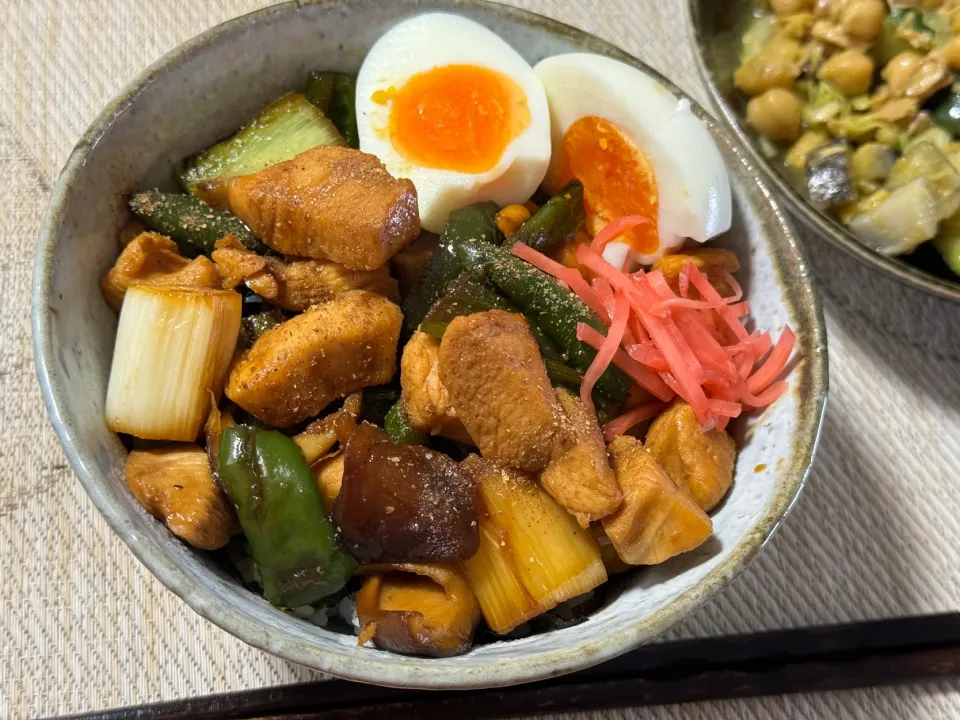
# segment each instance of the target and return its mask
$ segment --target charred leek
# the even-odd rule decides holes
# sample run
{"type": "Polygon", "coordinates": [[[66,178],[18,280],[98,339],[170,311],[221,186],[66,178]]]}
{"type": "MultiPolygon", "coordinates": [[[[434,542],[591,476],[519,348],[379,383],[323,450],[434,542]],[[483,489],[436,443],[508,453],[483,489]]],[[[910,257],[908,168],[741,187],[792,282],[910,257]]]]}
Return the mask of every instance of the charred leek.
{"type": "Polygon", "coordinates": [[[189,161],[180,179],[185,188],[213,206],[226,207],[226,184],[232,177],[251,174],[270,166],[293,158],[303,152],[322,145],[345,145],[344,141],[330,120],[300,93],[288,93],[262,111],[254,120],[232,137],[215,145],[189,161]]]}
{"type": "Polygon", "coordinates": [[[144,439],[194,441],[205,421],[210,407],[211,392],[219,398],[224,377],[235,348],[240,325],[242,300],[237,292],[194,288],[135,285],[127,290],[120,316],[106,402],[107,424],[111,431],[127,433],[144,439]]]}
{"type": "Polygon", "coordinates": [[[582,530],[571,515],[562,508],[530,476],[472,456],[462,465],[474,476],[487,511],[487,516],[480,520],[480,546],[477,553],[463,564],[470,583],[479,600],[486,622],[495,632],[503,634],[529,619],[602,584],[607,578],[598,546],[588,531],[582,530]]]}
{"type": "Polygon", "coordinates": [[[355,99],[356,82],[354,76],[345,73],[313,71],[310,75],[304,89],[304,95],[330,119],[348,146],[355,149],[359,148],[359,141],[356,118],[355,99]]]}

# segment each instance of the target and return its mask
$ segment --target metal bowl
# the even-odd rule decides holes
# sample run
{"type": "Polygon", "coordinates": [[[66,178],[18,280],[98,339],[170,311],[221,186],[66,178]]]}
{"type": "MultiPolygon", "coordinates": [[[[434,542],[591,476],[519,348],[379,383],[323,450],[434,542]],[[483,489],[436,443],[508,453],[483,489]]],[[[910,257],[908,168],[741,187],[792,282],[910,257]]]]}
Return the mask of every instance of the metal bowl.
{"type": "Polygon", "coordinates": [[[815,235],[826,240],[876,270],[910,287],[960,303],[960,279],[952,274],[929,243],[922,246],[913,256],[887,257],[865,246],[842,223],[814,207],[807,199],[804,191],[787,173],[782,163],[771,159],[762,152],[758,137],[746,124],[746,98],[733,86],[733,75],[738,66],[742,33],[757,11],[756,0],[688,0],[688,35],[697,57],[698,66],[727,127],[741,142],[747,155],[792,215],[815,235]]]}
{"type": "Polygon", "coordinates": [[[372,43],[399,19],[428,9],[459,12],[491,28],[532,62],[554,54],[581,51],[606,54],[644,70],[682,98],[683,93],[642,63],[596,37],[531,13],[477,0],[298,0],[277,5],[218,26],[174,50],[140,76],[106,107],[79,142],[53,189],[37,247],[32,303],[35,355],[41,387],[55,430],[76,473],[96,507],[143,564],[198,613],[244,641],[292,661],[347,679],[394,686],[441,688],[490,687],[547,678],[601,662],[656,638],[726,586],[756,556],[796,499],[812,462],[825,405],[827,382],[826,332],[806,258],[787,221],[730,135],[693,104],[713,134],[729,169],[734,199],[734,228],[722,241],[736,251],[744,267],[740,276],[757,326],[775,330],[788,322],[797,331],[800,360],[789,376],[790,391],[762,413],[738,424],[740,451],[733,489],[714,515],[715,537],[695,551],[612,581],[604,605],[578,626],[517,639],[478,645],[459,657],[431,660],[357,647],[357,638],[318,627],[275,608],[207,554],[191,549],[141,508],[128,491],[124,480],[125,446],[104,424],[104,399],[118,317],[100,296],[99,280],[117,257],[117,233],[127,219],[126,196],[141,187],[170,186],[173,163],[235,129],[271,100],[300,84],[310,68],[356,71],[372,43]]]}

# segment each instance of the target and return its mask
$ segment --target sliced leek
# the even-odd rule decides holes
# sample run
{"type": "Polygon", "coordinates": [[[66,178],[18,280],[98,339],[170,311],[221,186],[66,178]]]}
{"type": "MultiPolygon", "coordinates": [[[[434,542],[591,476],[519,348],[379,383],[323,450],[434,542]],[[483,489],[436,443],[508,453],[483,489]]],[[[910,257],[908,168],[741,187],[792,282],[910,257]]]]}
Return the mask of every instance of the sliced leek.
{"type": "Polygon", "coordinates": [[[283,96],[262,111],[256,118],[230,138],[218,143],[190,160],[180,179],[183,186],[190,192],[215,207],[226,207],[226,184],[232,177],[255,173],[267,167],[290,159],[310,149],[324,145],[344,145],[345,141],[330,120],[301,94],[292,92],[283,96]]]}
{"type": "Polygon", "coordinates": [[[464,569],[481,606],[486,623],[495,633],[504,634],[543,612],[537,603],[526,593],[515,572],[510,554],[506,549],[506,535],[500,532],[492,522],[480,521],[480,543],[478,551],[473,557],[463,563],[464,569]]]}
{"type": "Polygon", "coordinates": [[[241,318],[241,297],[237,292],[196,288],[134,285],[127,290],[120,316],[106,402],[106,417],[109,430],[130,434],[145,439],[195,441],[211,406],[211,392],[219,398],[227,369],[235,349],[241,318]]]}
{"type": "Polygon", "coordinates": [[[534,616],[551,609],[559,603],[589,591],[606,581],[607,576],[596,541],[528,475],[473,457],[463,463],[476,479],[488,515],[480,520],[481,539],[478,554],[464,562],[464,568],[481,605],[488,625],[497,633],[505,633],[534,616]]]}

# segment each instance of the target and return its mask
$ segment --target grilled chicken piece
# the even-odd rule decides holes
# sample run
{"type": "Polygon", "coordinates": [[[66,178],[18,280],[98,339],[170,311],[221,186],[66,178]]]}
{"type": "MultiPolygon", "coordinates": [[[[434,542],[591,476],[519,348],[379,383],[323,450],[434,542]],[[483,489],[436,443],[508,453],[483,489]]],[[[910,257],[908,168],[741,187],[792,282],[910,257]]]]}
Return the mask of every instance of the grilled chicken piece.
{"type": "Polygon", "coordinates": [[[400,308],[383,297],[367,291],[355,290],[339,294],[329,302],[318,305],[266,332],[233,365],[225,391],[228,398],[261,420],[276,427],[287,427],[318,414],[333,400],[365,387],[387,382],[396,372],[396,350],[402,319],[400,308]]]}
{"type": "Polygon", "coordinates": [[[461,421],[483,456],[512,467],[530,471],[540,471],[548,464],[558,436],[560,409],[535,341],[522,315],[494,310],[455,318],[448,326],[440,346],[440,378],[461,421]]]}
{"type": "Polygon", "coordinates": [[[712,520],[688,496],[677,488],[640,441],[630,436],[619,436],[607,447],[624,498],[621,508],[601,521],[604,530],[622,560],[632,565],[651,565],[660,563],[674,556],[694,549],[708,539],[712,532],[712,520]]]}
{"type": "Polygon", "coordinates": [[[426,231],[421,231],[420,235],[409,245],[397,253],[390,261],[392,272],[398,281],[401,294],[405,297],[418,282],[424,268],[438,246],[439,242],[439,235],[426,231]]]}
{"type": "Polygon", "coordinates": [[[645,442],[646,447],[667,473],[676,486],[688,494],[705,512],[709,512],[721,501],[732,485],[736,448],[733,439],[724,431],[714,430],[704,433],[693,409],[686,403],[679,402],[672,405],[654,420],[649,429],[645,442]]]}
{"type": "Polygon", "coordinates": [[[472,445],[472,440],[451,405],[449,393],[441,381],[439,365],[440,340],[419,330],[411,338],[403,349],[400,366],[403,405],[410,423],[414,429],[448,437],[472,445]]]}
{"type": "Polygon", "coordinates": [[[346,147],[320,146],[254,174],[230,179],[228,187],[229,207],[270,247],[286,255],[330,259],[354,270],[373,270],[380,267],[418,235],[420,228],[416,190],[410,179],[394,179],[375,156],[346,147]]]}
{"type": "Polygon", "coordinates": [[[549,462],[539,477],[546,491],[562,506],[572,513],[582,528],[587,529],[591,523],[613,513],[622,502],[623,496],[607,457],[606,447],[596,419],[578,399],[565,390],[557,388],[555,392],[561,411],[561,419],[557,442],[549,462]]]}
{"type": "Polygon", "coordinates": [[[218,241],[212,257],[220,274],[224,288],[231,289],[242,283],[277,307],[293,311],[303,311],[314,305],[328,301],[338,293],[354,289],[365,289],[382,295],[399,304],[398,282],[391,277],[386,266],[370,271],[352,270],[328,260],[288,257],[284,259],[262,256],[243,247],[234,236],[228,235],[218,241]]]}
{"type": "Polygon", "coordinates": [[[206,256],[200,256],[190,261],[180,254],[175,243],[165,236],[151,232],[143,232],[127,244],[111,269],[103,279],[101,287],[105,299],[113,309],[119,311],[128,287],[134,283],[154,285],[174,285],[220,289],[220,279],[215,266],[206,256]]]}
{"type": "Polygon", "coordinates": [[[192,443],[176,443],[160,449],[134,450],[129,454],[126,465],[126,481],[133,495],[146,510],[164,522],[174,534],[200,549],[213,550],[225,546],[238,525],[233,508],[213,478],[207,454],[200,446],[192,443]]]}

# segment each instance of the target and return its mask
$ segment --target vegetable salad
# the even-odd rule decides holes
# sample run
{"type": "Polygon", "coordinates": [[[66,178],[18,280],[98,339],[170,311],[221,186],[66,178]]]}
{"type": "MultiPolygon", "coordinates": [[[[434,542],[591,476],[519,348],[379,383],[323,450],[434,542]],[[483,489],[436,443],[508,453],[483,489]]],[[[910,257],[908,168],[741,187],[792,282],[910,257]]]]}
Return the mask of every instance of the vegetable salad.
{"type": "Polygon", "coordinates": [[[951,0],[888,3],[884,0],[772,0],[742,35],[741,63],[734,76],[735,86],[749,98],[746,108],[747,120],[767,143],[767,152],[782,158],[786,169],[804,186],[811,203],[839,219],[868,247],[889,256],[910,256],[928,241],[937,252],[916,252],[917,261],[947,275],[960,275],[960,96],[955,74],[960,67],[960,4],[951,0]]]}

